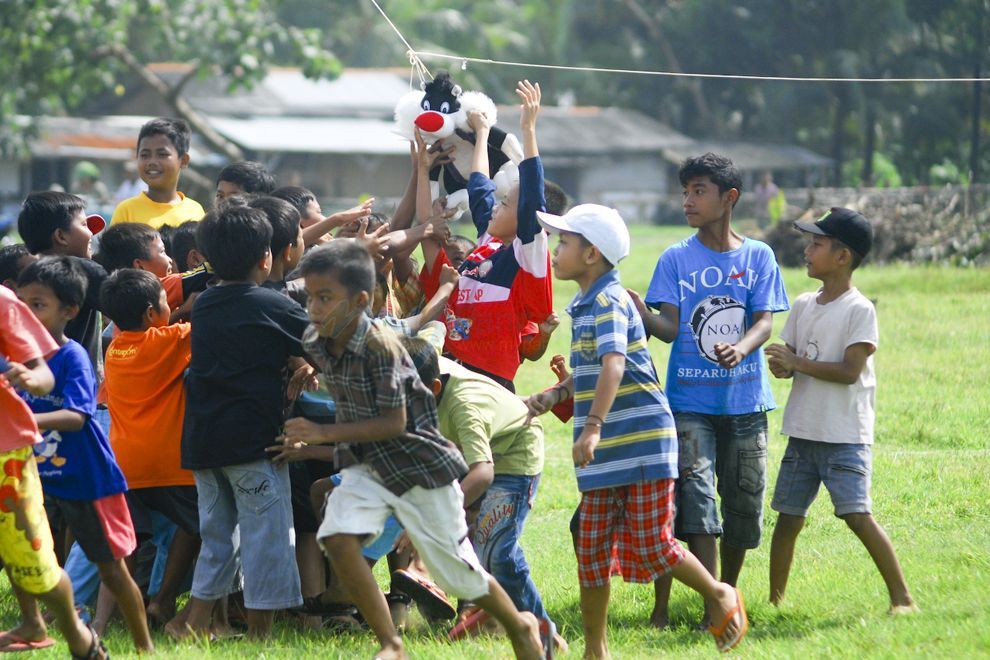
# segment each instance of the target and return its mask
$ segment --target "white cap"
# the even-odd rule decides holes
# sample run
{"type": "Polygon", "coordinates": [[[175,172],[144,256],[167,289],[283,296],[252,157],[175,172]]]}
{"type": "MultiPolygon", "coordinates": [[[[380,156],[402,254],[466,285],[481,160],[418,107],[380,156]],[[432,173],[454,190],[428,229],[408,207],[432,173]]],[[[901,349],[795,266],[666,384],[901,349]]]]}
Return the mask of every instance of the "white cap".
{"type": "Polygon", "coordinates": [[[537,211],[537,215],[541,224],[549,233],[556,234],[562,231],[581,235],[589,242],[596,247],[611,264],[615,265],[629,254],[630,246],[630,239],[627,227],[617,210],[597,204],[582,204],[574,207],[562,216],[537,211]]]}

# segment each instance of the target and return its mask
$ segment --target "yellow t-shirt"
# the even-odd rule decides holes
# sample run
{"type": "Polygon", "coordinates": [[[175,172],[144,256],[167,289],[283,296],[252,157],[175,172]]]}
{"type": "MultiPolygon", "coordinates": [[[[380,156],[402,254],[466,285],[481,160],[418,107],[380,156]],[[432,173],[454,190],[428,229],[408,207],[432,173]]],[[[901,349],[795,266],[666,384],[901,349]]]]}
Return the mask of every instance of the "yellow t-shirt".
{"type": "Polygon", "coordinates": [[[112,216],[111,223],[138,222],[146,224],[156,229],[164,225],[177,226],[189,220],[200,220],[206,212],[199,203],[179,192],[180,201],[175,204],[156,202],[148,197],[147,193],[143,192],[135,196],[127,199],[118,204],[112,216]]]}

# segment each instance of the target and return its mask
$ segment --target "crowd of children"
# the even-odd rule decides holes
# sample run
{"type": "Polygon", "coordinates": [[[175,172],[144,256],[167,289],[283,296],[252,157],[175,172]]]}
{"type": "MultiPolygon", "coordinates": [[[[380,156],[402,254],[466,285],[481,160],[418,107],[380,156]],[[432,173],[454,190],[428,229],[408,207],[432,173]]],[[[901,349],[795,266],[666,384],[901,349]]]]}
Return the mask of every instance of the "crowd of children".
{"type": "Polygon", "coordinates": [[[782,424],[789,439],[771,506],[779,513],[771,548],[771,601],[783,599],[797,535],[823,481],[836,510],[867,547],[889,589],[892,612],[915,610],[890,541],[871,515],[870,484],[877,331],[875,310],[850,281],[873,242],[870,222],[849,209],[833,209],[817,223],[796,225],[810,236],[807,273],[824,287],[797,299],[778,343],[768,347],[774,313],[790,309],[779,269],[769,246],[733,232],[730,219],[743,184],[731,161],[713,154],[688,159],[680,170],[685,216],[696,234],[662,253],[645,297],[621,286],[617,264],[630,253],[629,233],[617,211],[589,203],[568,209],[566,194],[544,178],[535,129],[542,95],[539,84],[519,82],[523,152],[517,181],[501,199],[488,175],[487,115],[469,115],[476,142],[467,188],[478,241],[450,234],[448,210],[430,195],[429,171],[451,154],[416,137],[407,191],[391,218],[373,212],[374,199],[326,217],[310,190],[283,186],[258,162],[236,162],[221,170],[210,212],[178,191],[181,170],[189,165],[190,129],[182,120],[157,118],[142,126],[136,148],[137,171],[148,189],[118,205],[109,227],[77,197],[57,192],[31,193],[22,206],[17,228],[25,244],[0,249],[0,463],[0,552],[21,612],[21,623],[0,635],[0,652],[52,646],[37,600],[47,606],[75,657],[107,657],[100,638],[116,605],[140,653],[153,651],[149,623],[176,638],[226,636],[239,622],[254,639],[270,637],[276,611],[290,610],[303,626],[352,624],[369,628],[381,644],[375,658],[406,657],[401,633],[414,601],[430,621],[458,616],[447,594],[462,602],[452,639],[500,624],[518,658],[548,657],[568,649],[532,575],[519,540],[539,487],[545,456],[542,413],[573,419],[573,459],[581,499],[572,519],[586,657],[608,657],[607,620],[611,575],[655,586],[653,626],[665,627],[672,577],[702,595],[705,625],[723,652],[738,645],[750,627],[738,580],[746,553],[761,543],[767,463],[767,411],[775,407],[766,375],[795,379],[782,424]],[[522,359],[540,360],[559,321],[553,307],[550,272],[580,288],[567,310],[572,320],[569,371],[560,355],[552,360],[557,385],[521,399],[512,385],[522,359]],[[663,389],[647,347],[650,335],[673,345],[663,389]],[[386,556],[392,588],[383,594],[370,567],[386,556]],[[422,270],[411,254],[422,247],[422,270]]]}

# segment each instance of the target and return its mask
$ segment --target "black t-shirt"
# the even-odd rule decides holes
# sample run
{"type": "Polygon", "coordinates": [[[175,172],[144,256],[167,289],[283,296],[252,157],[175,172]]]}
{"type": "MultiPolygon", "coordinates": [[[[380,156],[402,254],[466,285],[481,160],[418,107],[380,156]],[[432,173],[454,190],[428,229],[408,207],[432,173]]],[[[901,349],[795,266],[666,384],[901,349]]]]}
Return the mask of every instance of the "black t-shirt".
{"type": "Polygon", "coordinates": [[[191,360],[186,381],[186,405],[181,452],[183,468],[203,469],[247,463],[266,458],[264,448],[273,444],[283,425],[288,357],[304,355],[301,338],[309,322],[305,310],[286,296],[253,284],[239,283],[212,287],[199,295],[192,308],[191,360]]]}
{"type": "Polygon", "coordinates": [[[105,269],[99,264],[92,260],[76,257],[70,257],[84,272],[88,281],[85,299],[76,317],[66,324],[65,333],[67,337],[76,341],[84,347],[90,359],[99,383],[103,378],[103,356],[101,338],[103,329],[100,296],[100,288],[108,275],[105,269]]]}

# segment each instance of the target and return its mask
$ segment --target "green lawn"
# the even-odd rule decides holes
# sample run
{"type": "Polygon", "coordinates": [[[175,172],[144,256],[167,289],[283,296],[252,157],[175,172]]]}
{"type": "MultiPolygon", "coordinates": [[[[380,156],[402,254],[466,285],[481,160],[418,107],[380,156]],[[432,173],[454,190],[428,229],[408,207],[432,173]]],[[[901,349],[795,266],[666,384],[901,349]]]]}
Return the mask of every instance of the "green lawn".
{"type": "MultiPolygon", "coordinates": [[[[767,508],[765,543],[751,554],[740,583],[749,607],[752,631],[737,652],[746,657],[804,657],[830,655],[849,657],[930,656],[964,658],[990,654],[990,498],[986,480],[990,470],[990,398],[986,366],[990,361],[990,271],[908,266],[865,267],[855,276],[858,287],[878,304],[882,343],[876,357],[879,386],[873,491],[876,517],[891,536],[922,614],[894,619],[886,616],[886,590],[865,551],[841,521],[833,517],[827,495],[820,496],[799,541],[787,601],[779,610],[767,604],[769,534],[776,516],[767,508]]],[[[583,652],[575,562],[566,525],[578,499],[570,459],[571,430],[547,416],[547,462],[539,495],[523,540],[536,581],[577,658],[583,652]]],[[[625,584],[613,581],[610,636],[613,654],[620,658],[656,658],[663,654],[711,656],[715,649],[711,637],[692,628],[700,613],[700,601],[684,587],[675,586],[671,606],[674,628],[658,633],[645,625],[652,603],[651,587],[625,584]]],[[[372,634],[340,637],[298,632],[286,624],[270,646],[231,641],[205,646],[176,645],[157,634],[160,655],[168,657],[370,657],[376,647],[372,634]]],[[[488,638],[453,645],[442,640],[443,630],[430,628],[417,617],[406,639],[413,658],[507,657],[508,641],[488,638]]],[[[620,267],[624,284],[643,292],[662,248],[688,235],[684,227],[633,227],[633,253],[620,267]]],[[[544,361],[523,366],[517,381],[520,393],[532,392],[553,382],[547,363],[553,352],[566,353],[570,322],[565,318],[544,361]]],[[[770,414],[772,436],[769,499],[784,445],[779,410],[770,414]]],[[[801,270],[786,270],[785,278],[790,298],[817,287],[801,270]]],[[[132,646],[121,623],[113,625],[108,642],[115,656],[125,655],[132,646]]],[[[576,289],[571,283],[556,283],[556,307],[560,314],[576,289]]],[[[0,600],[4,627],[15,625],[15,606],[7,593],[0,600]]],[[[665,381],[666,347],[652,341],[656,365],[665,381]]],[[[785,403],[790,381],[773,382],[778,405],[785,403]]],[[[781,314],[774,320],[778,333],[785,320],[781,314]]],[[[51,656],[66,653],[61,642],[51,656]]]]}

